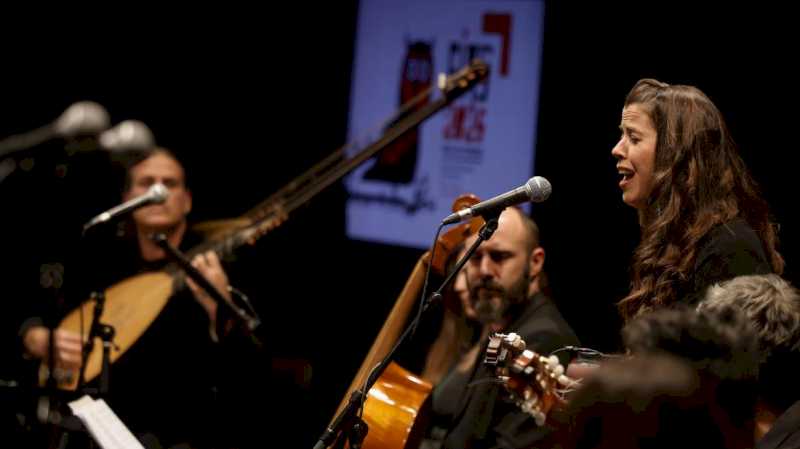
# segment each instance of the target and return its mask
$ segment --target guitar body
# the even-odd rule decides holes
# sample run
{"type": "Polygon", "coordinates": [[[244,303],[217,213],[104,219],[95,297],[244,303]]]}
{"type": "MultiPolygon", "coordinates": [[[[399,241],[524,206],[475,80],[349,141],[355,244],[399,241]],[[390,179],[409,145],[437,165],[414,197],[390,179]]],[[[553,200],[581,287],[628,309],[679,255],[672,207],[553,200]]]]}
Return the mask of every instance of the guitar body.
{"type": "MultiPolygon", "coordinates": [[[[173,294],[173,277],[164,271],[136,275],[114,285],[105,291],[105,305],[101,319],[103,323],[113,326],[115,330],[114,342],[116,346],[111,348],[110,359],[112,363],[130,348],[155,320],[173,294]]],[[[66,316],[58,327],[84,335],[88,333],[93,315],[94,301],[89,300],[66,316]]],[[[102,366],[102,340],[96,338],[93,350],[88,356],[85,374],[86,381],[90,381],[100,374],[102,366]]],[[[78,387],[79,374],[76,370],[67,373],[57,372],[58,387],[66,390],[74,390],[78,387]]],[[[48,375],[48,368],[46,362],[41,365],[39,374],[40,384],[44,385],[48,375]]]]}
{"type": "Polygon", "coordinates": [[[392,361],[369,391],[367,399],[365,403],[363,417],[368,426],[368,433],[362,445],[363,449],[413,449],[418,447],[427,425],[428,402],[433,385],[415,376],[392,361]]]}
{"type": "MultiPolygon", "coordinates": [[[[417,449],[426,429],[432,383],[415,376],[392,361],[368,391],[362,416],[368,427],[368,431],[361,447],[368,449],[417,449]]],[[[429,250],[420,257],[383,326],[345,395],[337,410],[336,416],[345,408],[353,391],[362,387],[376,365],[387,356],[401,335],[410,314],[416,307],[429,265],[437,273],[444,274],[447,257],[469,235],[476,232],[484,222],[478,218],[453,228],[435,242],[437,250],[433,259],[429,250]]],[[[456,351],[450,339],[441,337],[432,345],[437,348],[435,359],[456,351]]],[[[453,205],[454,212],[475,204],[480,201],[473,195],[464,195],[456,200],[453,205]]],[[[436,366],[449,363],[431,359],[430,353],[425,366],[436,366]]]]}

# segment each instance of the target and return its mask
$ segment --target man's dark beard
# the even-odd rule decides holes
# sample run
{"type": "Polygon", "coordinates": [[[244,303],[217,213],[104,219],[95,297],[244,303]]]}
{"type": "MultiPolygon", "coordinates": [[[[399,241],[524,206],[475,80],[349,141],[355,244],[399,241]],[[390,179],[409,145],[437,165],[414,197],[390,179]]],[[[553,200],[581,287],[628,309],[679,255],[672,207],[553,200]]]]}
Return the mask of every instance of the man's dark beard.
{"type": "Polygon", "coordinates": [[[511,306],[523,303],[527,299],[530,280],[529,271],[526,264],[526,269],[522,275],[517,281],[513,283],[509,289],[505,289],[494,281],[490,279],[485,279],[480,281],[475,285],[470,285],[470,299],[478,316],[477,319],[484,324],[499,322],[506,314],[511,306]],[[497,296],[501,298],[500,304],[496,305],[492,303],[491,298],[481,298],[478,293],[480,289],[485,289],[484,296],[497,296]]]}

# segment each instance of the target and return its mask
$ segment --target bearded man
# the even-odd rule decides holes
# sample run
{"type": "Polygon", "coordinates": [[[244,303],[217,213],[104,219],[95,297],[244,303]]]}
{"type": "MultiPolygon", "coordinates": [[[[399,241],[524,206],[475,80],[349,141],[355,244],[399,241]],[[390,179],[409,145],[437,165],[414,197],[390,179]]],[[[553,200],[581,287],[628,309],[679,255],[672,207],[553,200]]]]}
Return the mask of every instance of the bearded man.
{"type": "MultiPolygon", "coordinates": [[[[561,315],[555,305],[543,292],[546,282],[543,270],[545,252],[539,243],[539,230],[534,221],[517,208],[508,208],[501,214],[497,230],[490,239],[482,243],[464,268],[470,298],[462,304],[464,316],[479,328],[477,342],[467,349],[445,378],[438,384],[433,393],[433,408],[436,419],[435,424],[443,429],[442,448],[515,448],[528,447],[548,433],[546,428],[537,426],[532,418],[512,404],[503,400],[502,387],[490,382],[474,382],[492,375],[481,366],[489,334],[494,332],[517,333],[524,339],[529,348],[543,355],[548,355],[557,349],[571,345],[579,345],[576,335],[561,315]]],[[[464,243],[468,248],[478,236],[473,236],[464,243]]],[[[566,356],[567,352],[560,352],[559,356],[566,356]]]]}

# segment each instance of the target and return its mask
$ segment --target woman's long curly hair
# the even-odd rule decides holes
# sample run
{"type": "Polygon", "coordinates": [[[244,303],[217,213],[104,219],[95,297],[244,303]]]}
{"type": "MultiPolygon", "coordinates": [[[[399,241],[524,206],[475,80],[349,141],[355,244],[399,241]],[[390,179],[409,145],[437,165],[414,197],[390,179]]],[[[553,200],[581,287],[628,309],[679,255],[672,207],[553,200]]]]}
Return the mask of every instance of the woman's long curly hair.
{"type": "Polygon", "coordinates": [[[631,90],[625,100],[625,106],[636,104],[644,108],[657,131],[653,188],[645,208],[640,211],[641,241],[634,253],[631,291],[617,306],[626,321],[642,311],[675,303],[686,286],[694,269],[699,243],[713,227],[738,217],[743,218],[760,236],[774,273],[782,274],[784,261],[776,249],[777,232],[769,217],[769,211],[743,161],[719,111],[706,95],[695,87],[683,85],[669,85],[653,79],[641,79],[631,90]]]}

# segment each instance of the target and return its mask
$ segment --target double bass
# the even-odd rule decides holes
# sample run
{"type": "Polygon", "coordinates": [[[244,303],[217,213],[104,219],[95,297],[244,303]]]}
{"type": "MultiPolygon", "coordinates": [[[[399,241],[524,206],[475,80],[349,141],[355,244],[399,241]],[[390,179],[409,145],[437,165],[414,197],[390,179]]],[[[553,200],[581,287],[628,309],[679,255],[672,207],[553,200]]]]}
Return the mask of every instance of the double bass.
{"type": "MultiPolygon", "coordinates": [[[[442,330],[428,352],[424,372],[419,376],[413,374],[395,362],[391,362],[366,393],[362,416],[368,430],[362,444],[363,449],[411,449],[417,447],[427,426],[427,404],[433,384],[443,374],[443,367],[452,365],[457,349],[453,336],[446,330],[454,316],[446,312],[442,330]]],[[[485,221],[479,217],[468,222],[455,226],[437,240],[435,250],[428,251],[420,257],[380,331],[347,391],[335,414],[339,415],[346,406],[353,392],[362,387],[367,381],[375,367],[382,361],[395,345],[404,329],[410,314],[418,302],[423,285],[426,271],[429,267],[441,276],[446,275],[446,262],[467,237],[478,232],[485,221]]],[[[478,203],[480,199],[468,194],[460,197],[454,202],[452,210],[456,212],[478,203]]]]}

